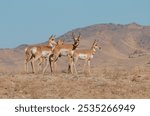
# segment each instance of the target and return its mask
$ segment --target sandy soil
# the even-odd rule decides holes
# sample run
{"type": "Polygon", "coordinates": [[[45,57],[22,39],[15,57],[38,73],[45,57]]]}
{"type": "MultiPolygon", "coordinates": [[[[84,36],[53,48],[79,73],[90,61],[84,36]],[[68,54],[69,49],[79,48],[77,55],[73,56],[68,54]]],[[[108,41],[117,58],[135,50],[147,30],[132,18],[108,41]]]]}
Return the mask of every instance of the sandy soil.
{"type": "Polygon", "coordinates": [[[128,70],[121,68],[117,68],[105,67],[103,68],[98,68],[92,69],[92,73],[90,76],[80,71],[78,75],[77,76],[65,73],[64,71],[59,73],[55,75],[52,75],[48,73],[43,77],[42,74],[35,74],[13,73],[0,73],[0,98],[36,98],[52,98],[50,99],[57,98],[150,98],[150,67],[136,67],[130,70],[128,70]]]}

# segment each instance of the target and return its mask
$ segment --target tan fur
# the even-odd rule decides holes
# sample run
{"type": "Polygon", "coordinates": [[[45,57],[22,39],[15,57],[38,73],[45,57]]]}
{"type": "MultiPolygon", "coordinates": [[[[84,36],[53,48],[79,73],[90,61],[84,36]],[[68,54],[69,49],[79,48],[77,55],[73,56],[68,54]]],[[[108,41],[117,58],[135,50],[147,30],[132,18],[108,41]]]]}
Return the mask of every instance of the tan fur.
{"type": "Polygon", "coordinates": [[[50,65],[51,71],[52,73],[52,67],[51,63],[53,60],[51,56],[55,53],[53,52],[55,48],[60,46],[63,45],[64,41],[63,40],[59,40],[56,45],[54,49],[53,47],[51,50],[51,53],[47,56],[46,61],[47,59],[47,63],[43,71],[43,77],[44,75],[44,74],[48,66],[49,63],[50,65]]]}
{"type": "Polygon", "coordinates": [[[79,49],[75,50],[72,56],[71,70],[72,74],[74,70],[77,75],[76,63],[77,64],[78,59],[85,60],[85,62],[84,66],[83,71],[85,71],[86,63],[88,66],[88,73],[90,74],[91,73],[90,70],[90,63],[93,58],[93,57],[96,52],[97,47],[99,49],[100,49],[102,48],[97,45],[97,41],[95,40],[91,48],[92,49],[79,49]]]}
{"type": "Polygon", "coordinates": [[[32,72],[35,73],[35,69],[34,64],[35,61],[39,60],[41,62],[37,65],[41,65],[43,61],[46,61],[42,59],[48,56],[43,56],[42,53],[44,51],[48,53],[46,54],[51,54],[52,50],[53,50],[55,45],[56,45],[55,39],[55,35],[54,37],[53,35],[49,38],[48,45],[40,45],[30,46],[25,49],[25,72],[28,72],[28,63],[31,62],[32,72]]]}
{"type": "Polygon", "coordinates": [[[53,54],[54,54],[52,59],[54,60],[52,61],[54,68],[54,73],[56,70],[56,63],[59,57],[62,56],[68,56],[68,61],[69,63],[68,68],[68,72],[70,72],[71,63],[70,60],[70,55],[72,52],[72,51],[76,49],[79,44],[80,40],[80,33],[78,37],[74,37],[76,36],[73,34],[72,35],[74,42],[73,44],[69,44],[65,43],[62,45],[56,46],[53,52],[53,54]]]}

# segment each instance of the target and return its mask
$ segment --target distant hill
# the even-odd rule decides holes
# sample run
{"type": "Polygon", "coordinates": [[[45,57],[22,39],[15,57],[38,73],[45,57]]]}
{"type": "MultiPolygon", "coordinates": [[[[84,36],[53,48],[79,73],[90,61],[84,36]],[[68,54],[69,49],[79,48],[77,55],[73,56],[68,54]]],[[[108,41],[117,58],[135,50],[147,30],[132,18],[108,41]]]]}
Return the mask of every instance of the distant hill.
{"type": "MultiPolygon", "coordinates": [[[[71,35],[73,31],[77,36],[80,32],[81,34],[81,44],[80,42],[79,48],[90,48],[92,44],[92,43],[95,39],[99,40],[99,44],[101,45],[102,49],[96,54],[94,62],[98,62],[97,61],[99,62],[94,64],[98,65],[101,63],[107,62],[108,63],[113,61],[111,60],[128,60],[131,58],[135,58],[148,55],[150,51],[150,26],[143,26],[135,23],[131,23],[131,24],[124,25],[116,24],[97,24],[81,28],[79,28],[72,30],[57,38],[57,39],[61,39],[61,38],[65,39],[66,42],[68,42],[72,43],[72,37],[71,35]]],[[[24,57],[24,48],[28,46],[24,42],[24,44],[17,47],[13,49],[0,49],[0,65],[2,66],[6,65],[17,66],[21,64],[22,65],[23,65],[24,57]]],[[[46,42],[42,42],[45,43],[46,45],[46,42]]]]}
{"type": "Polygon", "coordinates": [[[98,24],[82,28],[75,29],[59,37],[60,38],[65,38],[66,41],[72,41],[71,38],[71,33],[74,32],[77,34],[80,33],[82,34],[82,39],[83,39],[80,46],[89,46],[89,45],[92,41],[96,39],[99,40],[102,46],[102,51],[111,56],[116,56],[121,58],[126,57],[127,57],[130,55],[134,56],[135,53],[137,57],[137,54],[145,54],[150,51],[150,26],[142,26],[135,23],[131,23],[133,24],[124,25],[116,24],[98,24]],[[136,51],[141,51],[139,52],[134,52],[136,51]],[[88,42],[83,42],[86,41],[88,42]],[[85,44],[86,43],[88,44],[85,44]]]}

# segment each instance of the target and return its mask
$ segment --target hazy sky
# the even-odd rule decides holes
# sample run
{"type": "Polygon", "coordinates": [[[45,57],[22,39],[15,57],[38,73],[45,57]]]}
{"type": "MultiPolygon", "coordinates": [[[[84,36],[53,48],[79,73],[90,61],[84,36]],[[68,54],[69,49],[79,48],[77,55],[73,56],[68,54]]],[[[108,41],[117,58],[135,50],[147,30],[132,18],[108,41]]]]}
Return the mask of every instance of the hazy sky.
{"type": "Polygon", "coordinates": [[[122,24],[126,24],[134,22],[138,23],[142,25],[150,25],[150,0],[0,0],[0,48],[12,48],[24,43],[29,44],[37,43],[46,41],[51,34],[56,34],[57,37],[71,30],[79,27],[83,27],[95,24],[108,23],[122,24]]]}

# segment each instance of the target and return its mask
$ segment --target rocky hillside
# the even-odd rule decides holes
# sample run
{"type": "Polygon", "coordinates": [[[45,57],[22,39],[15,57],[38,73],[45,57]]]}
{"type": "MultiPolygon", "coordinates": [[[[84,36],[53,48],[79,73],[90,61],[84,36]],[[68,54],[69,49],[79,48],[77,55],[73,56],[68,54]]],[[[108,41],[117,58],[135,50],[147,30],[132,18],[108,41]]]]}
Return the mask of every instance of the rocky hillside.
{"type": "MultiPolygon", "coordinates": [[[[87,49],[91,47],[92,43],[95,39],[99,40],[99,43],[102,48],[100,51],[98,51],[95,57],[94,64],[99,66],[100,64],[105,63],[114,63],[114,59],[116,61],[122,62],[124,60],[128,60],[137,58],[141,57],[141,61],[140,62],[143,63],[142,61],[143,61],[142,57],[146,57],[149,55],[150,49],[150,26],[142,26],[135,23],[131,23],[133,24],[124,25],[116,24],[98,24],[82,28],[75,29],[66,33],[58,38],[58,39],[63,38],[67,42],[72,42],[72,38],[71,35],[73,31],[76,34],[81,33],[81,42],[79,46],[79,48],[87,48],[87,49]]],[[[0,70],[2,70],[2,67],[8,67],[6,66],[15,67],[13,66],[18,67],[23,65],[24,59],[24,48],[28,45],[23,44],[13,49],[0,49],[0,70]]]]}
{"type": "Polygon", "coordinates": [[[81,46],[90,46],[90,43],[95,39],[99,40],[100,43],[102,47],[102,52],[110,56],[119,57],[117,58],[122,58],[130,56],[130,57],[136,54],[136,56],[144,55],[145,54],[150,51],[150,26],[142,26],[135,23],[131,23],[133,24],[123,25],[117,24],[119,25],[111,24],[98,24],[90,26],[83,28],[79,28],[71,31],[67,33],[60,37],[61,38],[65,38],[66,40],[71,41],[71,33],[74,32],[78,34],[79,33],[83,34],[82,35],[82,39],[81,46]],[[84,42],[85,41],[87,42],[84,42]],[[85,44],[86,43],[88,44],[85,44]]]}

